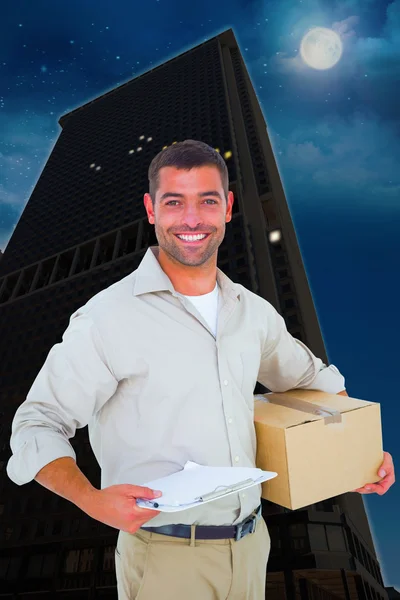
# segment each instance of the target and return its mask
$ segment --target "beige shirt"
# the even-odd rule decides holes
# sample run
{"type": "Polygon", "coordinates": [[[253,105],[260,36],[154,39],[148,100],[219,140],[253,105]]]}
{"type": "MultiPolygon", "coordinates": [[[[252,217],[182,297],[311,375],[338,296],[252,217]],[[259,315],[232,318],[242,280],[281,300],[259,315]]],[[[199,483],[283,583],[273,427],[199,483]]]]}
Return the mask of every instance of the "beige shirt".
{"type": "MultiPolygon", "coordinates": [[[[333,365],[327,367],[302,343],[288,333],[283,319],[270,303],[229,279],[218,269],[217,277],[220,293],[216,339],[192,303],[176,291],[159,264],[156,247],[148,250],[138,269],[93,297],[73,314],[61,342],[54,345],[22,405],[17,409],[12,425],[11,448],[13,453],[7,465],[8,476],[19,486],[32,481],[42,467],[60,457],[77,457],[69,441],[78,428],[88,427],[91,446],[101,469],[101,489],[116,484],[142,484],[180,470],[188,460],[211,466],[254,467],[256,450],[255,428],[253,422],[253,391],[257,380],[273,392],[283,392],[293,388],[305,388],[337,393],[345,388],[343,377],[333,365]]],[[[260,485],[240,493],[177,513],[162,513],[148,522],[153,526],[172,523],[223,525],[237,523],[247,517],[260,502],[260,485]]]]}

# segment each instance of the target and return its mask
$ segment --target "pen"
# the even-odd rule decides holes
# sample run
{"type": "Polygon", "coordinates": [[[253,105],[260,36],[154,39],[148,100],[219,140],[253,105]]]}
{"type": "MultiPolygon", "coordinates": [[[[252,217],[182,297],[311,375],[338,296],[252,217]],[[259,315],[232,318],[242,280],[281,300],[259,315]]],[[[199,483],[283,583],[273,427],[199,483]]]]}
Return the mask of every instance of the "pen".
{"type": "Polygon", "coordinates": [[[158,508],[160,506],[158,502],[152,502],[151,500],[139,498],[136,500],[139,500],[144,503],[148,506],[155,507],[153,508],[158,508]]]}
{"type": "Polygon", "coordinates": [[[250,478],[235,485],[229,486],[223,487],[225,486],[219,486],[212,492],[202,495],[195,500],[199,501],[204,502],[208,500],[216,499],[234,491],[238,491],[249,485],[254,484],[254,480],[250,478]],[[218,491],[217,492],[218,488],[225,488],[222,490],[218,491]]]}

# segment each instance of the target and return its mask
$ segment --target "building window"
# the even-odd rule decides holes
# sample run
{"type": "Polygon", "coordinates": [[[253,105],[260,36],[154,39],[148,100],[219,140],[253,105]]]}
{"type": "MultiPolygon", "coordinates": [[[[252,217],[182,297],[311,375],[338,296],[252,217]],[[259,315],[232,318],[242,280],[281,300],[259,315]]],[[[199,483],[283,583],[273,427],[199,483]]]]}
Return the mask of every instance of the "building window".
{"type": "Polygon", "coordinates": [[[297,523],[289,525],[289,534],[292,548],[297,552],[301,552],[309,550],[309,545],[306,525],[302,523],[297,523]]]}
{"type": "Polygon", "coordinates": [[[296,306],[294,299],[290,298],[291,299],[286,299],[284,303],[285,304],[285,308],[290,309],[288,308],[292,308],[296,306]]]}
{"type": "Polygon", "coordinates": [[[29,537],[31,521],[28,522],[23,522],[21,526],[19,538],[21,540],[25,540],[29,537]]]}
{"type": "Polygon", "coordinates": [[[355,549],[355,553],[356,557],[359,561],[364,567],[363,560],[361,550],[361,546],[358,539],[356,535],[354,534],[355,549]]]}
{"type": "Polygon", "coordinates": [[[328,540],[329,550],[334,551],[341,551],[345,552],[347,550],[343,530],[341,526],[327,525],[326,530],[328,540]]]}
{"type": "Polygon", "coordinates": [[[271,539],[271,553],[274,555],[280,555],[282,552],[280,534],[280,530],[278,525],[272,525],[268,527],[269,534],[271,539]]]}
{"type": "Polygon", "coordinates": [[[5,579],[10,580],[14,580],[18,578],[22,559],[22,557],[12,557],[9,559],[4,559],[8,561],[8,566],[4,565],[1,566],[2,570],[6,569],[5,579]]]}
{"type": "Polygon", "coordinates": [[[103,571],[114,571],[115,567],[115,546],[108,546],[104,548],[103,559],[103,571]]]}
{"type": "Polygon", "coordinates": [[[64,564],[64,573],[77,573],[90,572],[93,566],[94,552],[94,548],[87,548],[83,549],[72,550],[67,553],[64,564]]]}
{"type": "Polygon", "coordinates": [[[299,315],[295,314],[287,317],[287,320],[290,325],[297,325],[301,324],[299,322],[298,316],[299,315]]]}
{"type": "Polygon", "coordinates": [[[328,551],[328,544],[325,530],[324,525],[312,523],[308,524],[308,530],[310,542],[311,547],[312,551],[328,551]]]}
{"type": "Polygon", "coordinates": [[[315,504],[315,510],[319,511],[328,512],[333,512],[333,504],[331,500],[324,500],[326,501],[322,501],[315,504]]]}
{"type": "Polygon", "coordinates": [[[53,525],[53,529],[52,534],[55,535],[60,535],[62,531],[63,524],[62,520],[56,520],[53,525]]]}
{"type": "Polygon", "coordinates": [[[43,521],[39,521],[37,527],[35,536],[36,538],[43,537],[45,534],[45,522],[43,521]]]}
{"type": "Polygon", "coordinates": [[[7,557],[3,558],[0,558],[0,580],[6,578],[9,562],[9,558],[7,557]]]}
{"type": "Polygon", "coordinates": [[[57,554],[55,553],[51,554],[46,554],[32,555],[29,559],[28,567],[26,573],[26,578],[51,578],[55,574],[57,554]]]}

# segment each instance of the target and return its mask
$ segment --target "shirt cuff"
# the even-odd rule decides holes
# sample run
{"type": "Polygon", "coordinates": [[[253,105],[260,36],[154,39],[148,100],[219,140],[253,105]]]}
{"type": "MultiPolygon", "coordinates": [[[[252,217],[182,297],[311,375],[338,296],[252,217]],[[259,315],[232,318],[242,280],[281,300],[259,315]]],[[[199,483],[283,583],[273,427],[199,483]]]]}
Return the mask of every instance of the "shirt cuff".
{"type": "Polygon", "coordinates": [[[316,390],[325,392],[331,394],[337,394],[345,389],[345,379],[335,365],[328,365],[330,366],[323,365],[311,383],[308,384],[304,389],[316,390]]]}
{"type": "Polygon", "coordinates": [[[67,440],[53,432],[46,431],[37,434],[26,442],[12,455],[7,464],[6,468],[9,478],[15,483],[20,486],[32,481],[43,467],[56,459],[64,457],[72,457],[76,462],[76,454],[71,444],[67,440]]]}

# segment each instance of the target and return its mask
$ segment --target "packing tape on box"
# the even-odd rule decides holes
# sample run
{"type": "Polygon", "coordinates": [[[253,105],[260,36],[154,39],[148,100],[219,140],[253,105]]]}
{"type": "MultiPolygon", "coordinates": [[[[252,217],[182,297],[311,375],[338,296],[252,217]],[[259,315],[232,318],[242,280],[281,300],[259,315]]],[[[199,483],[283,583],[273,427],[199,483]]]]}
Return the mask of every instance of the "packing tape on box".
{"type": "Polygon", "coordinates": [[[254,398],[277,405],[281,405],[290,408],[311,414],[313,414],[324,417],[325,424],[334,423],[342,423],[342,416],[340,412],[332,408],[305,401],[301,399],[281,393],[275,393],[273,396],[269,394],[261,395],[255,395],[254,398]]]}

